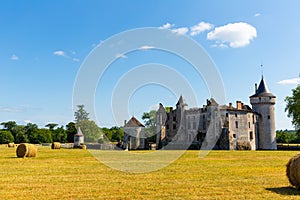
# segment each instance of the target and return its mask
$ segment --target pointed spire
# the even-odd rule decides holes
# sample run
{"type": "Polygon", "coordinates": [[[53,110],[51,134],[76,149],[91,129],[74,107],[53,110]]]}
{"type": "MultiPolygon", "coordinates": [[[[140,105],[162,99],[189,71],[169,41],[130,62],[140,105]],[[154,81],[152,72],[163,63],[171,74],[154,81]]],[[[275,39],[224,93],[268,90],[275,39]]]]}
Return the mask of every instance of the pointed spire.
{"type": "Polygon", "coordinates": [[[183,97],[181,96],[183,95],[181,95],[176,105],[187,105],[183,97]]]}
{"type": "Polygon", "coordinates": [[[253,97],[263,97],[267,96],[271,97],[275,97],[270,91],[268,87],[263,78],[263,74],[262,77],[262,78],[258,87],[254,95],[250,96],[253,97]]]}

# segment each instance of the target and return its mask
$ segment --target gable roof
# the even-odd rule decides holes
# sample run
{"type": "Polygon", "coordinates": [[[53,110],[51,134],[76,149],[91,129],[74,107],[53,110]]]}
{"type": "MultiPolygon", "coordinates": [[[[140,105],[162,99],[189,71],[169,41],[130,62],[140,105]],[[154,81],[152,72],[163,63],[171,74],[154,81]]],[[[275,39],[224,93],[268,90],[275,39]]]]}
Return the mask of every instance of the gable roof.
{"type": "Polygon", "coordinates": [[[145,126],[134,117],[133,117],[123,126],[126,127],[143,127],[145,126]]]}

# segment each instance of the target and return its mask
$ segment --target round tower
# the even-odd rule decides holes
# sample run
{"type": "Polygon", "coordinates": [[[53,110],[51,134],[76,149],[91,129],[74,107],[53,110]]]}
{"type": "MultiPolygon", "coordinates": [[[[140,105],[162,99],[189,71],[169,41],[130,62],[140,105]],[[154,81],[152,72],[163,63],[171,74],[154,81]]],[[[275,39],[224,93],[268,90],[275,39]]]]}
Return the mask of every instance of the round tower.
{"type": "Polygon", "coordinates": [[[258,113],[259,117],[257,123],[258,127],[257,132],[258,130],[258,149],[267,149],[272,150],[277,149],[276,141],[275,118],[274,108],[276,97],[269,90],[263,78],[263,76],[261,80],[261,81],[258,88],[257,89],[257,84],[255,84],[255,94],[251,96],[250,97],[250,102],[252,106],[253,111],[258,113]]]}

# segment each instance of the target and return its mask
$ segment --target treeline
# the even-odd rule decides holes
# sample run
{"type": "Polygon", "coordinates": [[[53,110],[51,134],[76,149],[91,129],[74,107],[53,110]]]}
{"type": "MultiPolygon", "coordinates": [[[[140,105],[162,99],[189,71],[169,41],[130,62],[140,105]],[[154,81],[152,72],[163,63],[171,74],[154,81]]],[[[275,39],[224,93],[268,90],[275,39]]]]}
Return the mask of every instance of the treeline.
{"type": "MultiPolygon", "coordinates": [[[[24,125],[19,125],[14,121],[10,121],[6,122],[2,122],[3,129],[0,130],[0,144],[6,144],[11,142],[18,143],[30,143],[37,144],[57,142],[66,143],[74,143],[74,136],[77,132],[76,123],[72,122],[68,123],[65,127],[54,123],[50,123],[45,126],[45,128],[39,128],[37,124],[31,123],[24,125]]],[[[118,127],[106,128],[101,129],[93,122],[83,121],[79,123],[84,134],[86,139],[84,140],[87,142],[98,142],[102,143],[107,142],[118,142],[122,140],[124,135],[123,129],[118,127]],[[102,140],[101,138],[105,138],[107,140],[102,140]],[[92,130],[96,128],[96,130],[92,130]]]]}
{"type": "Polygon", "coordinates": [[[291,144],[300,143],[300,131],[296,132],[298,131],[288,130],[278,130],[277,132],[276,130],[276,135],[277,143],[287,143],[291,144]]]}

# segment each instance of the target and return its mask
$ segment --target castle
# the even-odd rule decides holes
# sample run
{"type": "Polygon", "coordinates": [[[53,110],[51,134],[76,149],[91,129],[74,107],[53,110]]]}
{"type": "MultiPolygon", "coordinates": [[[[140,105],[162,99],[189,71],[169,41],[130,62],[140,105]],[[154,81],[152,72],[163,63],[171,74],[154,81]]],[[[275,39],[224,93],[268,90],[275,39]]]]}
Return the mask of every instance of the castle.
{"type": "MultiPolygon", "coordinates": [[[[216,149],[225,150],[248,149],[254,150],[258,149],[273,150],[277,148],[276,143],[275,117],[274,110],[275,101],[276,97],[271,93],[262,77],[259,86],[255,85],[255,93],[250,98],[251,107],[237,100],[235,107],[230,103],[227,105],[220,105],[212,98],[201,108],[188,108],[187,104],[181,95],[174,110],[171,106],[167,111],[162,104],[159,104],[159,108],[156,113],[156,145],[157,149],[186,149],[194,146],[197,149],[216,149]]],[[[125,129],[124,141],[125,145],[130,142],[131,149],[142,149],[146,147],[145,142],[145,138],[140,137],[142,124],[134,119],[126,125],[127,129],[131,127],[129,135],[125,129]],[[134,127],[138,127],[140,131],[133,131],[134,127]],[[141,147],[137,144],[143,144],[141,147]],[[132,123],[134,126],[130,126],[132,123]]]]}

